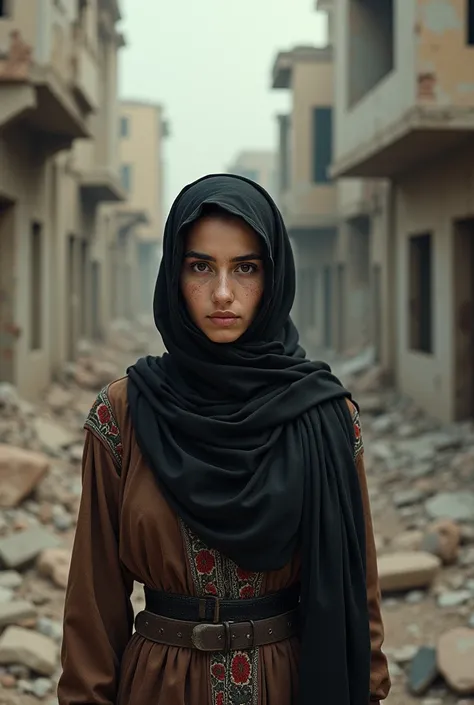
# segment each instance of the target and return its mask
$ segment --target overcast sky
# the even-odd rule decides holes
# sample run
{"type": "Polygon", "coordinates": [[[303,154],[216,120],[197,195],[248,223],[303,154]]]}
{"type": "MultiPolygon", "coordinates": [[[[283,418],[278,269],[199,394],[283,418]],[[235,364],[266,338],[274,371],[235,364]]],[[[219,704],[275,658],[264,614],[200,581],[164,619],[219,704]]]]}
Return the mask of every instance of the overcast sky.
{"type": "Polygon", "coordinates": [[[314,11],[315,0],[167,0],[121,0],[124,18],[122,25],[128,46],[121,50],[120,69],[120,97],[155,101],[163,104],[172,131],[165,150],[166,185],[166,207],[185,183],[207,173],[225,170],[238,151],[245,149],[275,149],[277,136],[275,115],[289,105],[286,91],[271,91],[270,86],[271,67],[276,53],[299,44],[323,44],[325,39],[325,18],[314,11]]]}

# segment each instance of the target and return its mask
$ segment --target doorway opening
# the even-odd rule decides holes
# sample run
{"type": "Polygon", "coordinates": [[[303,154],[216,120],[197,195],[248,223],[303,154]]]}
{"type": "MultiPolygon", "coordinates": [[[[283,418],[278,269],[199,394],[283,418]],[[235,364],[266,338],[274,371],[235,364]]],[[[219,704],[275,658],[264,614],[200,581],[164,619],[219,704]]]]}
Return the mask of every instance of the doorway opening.
{"type": "Polygon", "coordinates": [[[454,293],[455,391],[455,420],[474,418],[474,218],[455,222],[454,229],[454,270],[453,275],[454,293]]]}

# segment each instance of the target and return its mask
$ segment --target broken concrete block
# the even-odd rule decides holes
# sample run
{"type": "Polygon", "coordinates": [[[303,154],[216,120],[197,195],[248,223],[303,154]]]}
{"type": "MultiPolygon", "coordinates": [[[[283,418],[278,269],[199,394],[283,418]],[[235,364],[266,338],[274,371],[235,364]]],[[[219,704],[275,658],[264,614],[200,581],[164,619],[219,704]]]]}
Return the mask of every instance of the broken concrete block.
{"type": "Polygon", "coordinates": [[[383,592],[388,592],[405,591],[428,587],[433,581],[441,566],[441,562],[439,558],[428,553],[420,551],[415,551],[411,552],[403,552],[381,555],[378,560],[378,564],[380,587],[383,592]]]}

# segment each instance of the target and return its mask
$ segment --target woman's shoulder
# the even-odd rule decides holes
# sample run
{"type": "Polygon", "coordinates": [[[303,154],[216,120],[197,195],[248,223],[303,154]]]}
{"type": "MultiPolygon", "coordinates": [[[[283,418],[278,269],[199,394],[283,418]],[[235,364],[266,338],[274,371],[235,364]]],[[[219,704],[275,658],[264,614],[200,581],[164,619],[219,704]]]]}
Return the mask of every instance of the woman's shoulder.
{"type": "Polygon", "coordinates": [[[124,428],[127,424],[128,409],[127,394],[127,377],[125,376],[114,381],[103,387],[96,397],[84,424],[85,430],[90,431],[107,449],[111,455],[117,467],[121,467],[123,445],[122,440],[124,428]]]}

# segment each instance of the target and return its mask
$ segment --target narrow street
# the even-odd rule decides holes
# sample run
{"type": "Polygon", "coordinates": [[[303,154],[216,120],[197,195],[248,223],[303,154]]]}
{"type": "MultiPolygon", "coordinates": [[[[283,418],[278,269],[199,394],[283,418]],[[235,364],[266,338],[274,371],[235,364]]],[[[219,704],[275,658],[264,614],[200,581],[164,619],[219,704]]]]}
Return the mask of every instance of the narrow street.
{"type": "MultiPolygon", "coordinates": [[[[393,686],[388,705],[467,705],[474,702],[461,695],[474,685],[474,644],[465,628],[474,626],[474,425],[467,423],[445,427],[429,421],[410,404],[389,391],[381,389],[376,369],[362,367],[357,374],[346,374],[345,384],[350,385],[361,405],[366,461],[378,549],[386,633],[386,652],[390,660],[393,686]],[[460,658],[453,647],[461,641],[465,647],[460,658]]],[[[0,510],[0,629],[0,662],[7,651],[15,664],[0,668],[0,705],[35,705],[40,701],[53,705],[55,684],[58,674],[63,600],[75,520],[80,494],[80,463],[82,448],[82,423],[98,389],[121,373],[138,355],[159,345],[147,328],[120,327],[114,332],[112,345],[105,348],[83,346],[81,358],[67,369],[62,384],[55,384],[37,409],[21,401],[8,385],[0,385],[0,499],[4,509],[0,510]]],[[[139,585],[134,600],[136,610],[142,607],[139,585]]]]}

